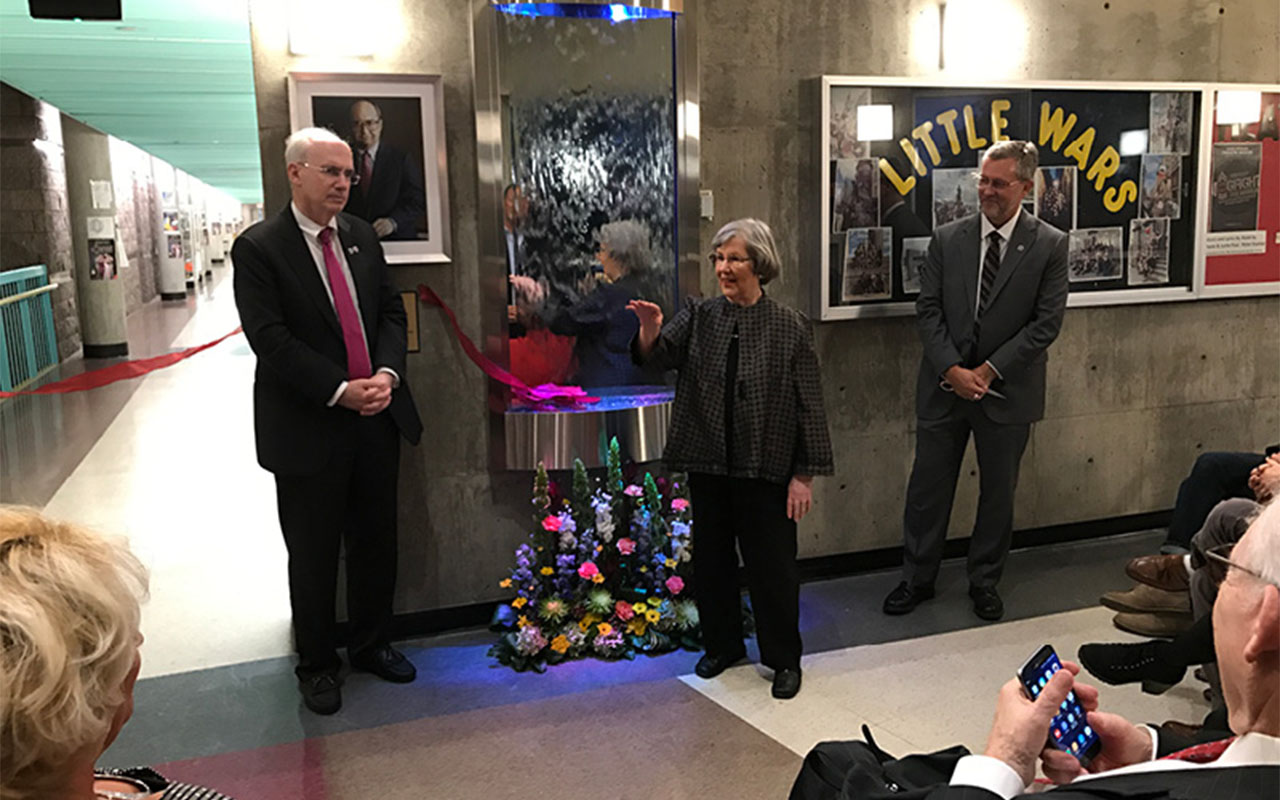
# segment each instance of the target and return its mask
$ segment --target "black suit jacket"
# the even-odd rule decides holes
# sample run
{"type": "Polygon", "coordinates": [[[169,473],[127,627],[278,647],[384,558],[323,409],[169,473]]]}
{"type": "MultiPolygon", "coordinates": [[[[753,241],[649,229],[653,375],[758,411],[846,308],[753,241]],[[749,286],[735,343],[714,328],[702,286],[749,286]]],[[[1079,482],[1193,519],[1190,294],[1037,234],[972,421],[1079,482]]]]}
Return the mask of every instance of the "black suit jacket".
{"type": "MultiPolygon", "coordinates": [[[[410,156],[383,141],[378,147],[373,165],[372,178],[368,185],[362,183],[352,187],[344,211],[371,223],[380,218],[391,218],[396,224],[396,230],[386,238],[390,240],[416,239],[423,222],[422,218],[425,210],[425,196],[423,175],[410,156]]],[[[353,154],[355,169],[359,172],[363,151],[356,150],[353,154]]]]}
{"type": "MultiPolygon", "coordinates": [[[[1205,767],[1094,778],[1054,788],[1046,793],[1016,795],[1017,800],[1122,800],[1126,798],[1149,800],[1272,800],[1280,795],[1280,767],[1272,765],[1216,768],[1205,767]]],[[[937,787],[927,795],[927,800],[992,800],[999,797],[995,793],[979,788],[947,785],[937,787]]]]}
{"type": "MultiPolygon", "coordinates": [[[[311,253],[290,207],[278,215],[246,229],[232,246],[235,296],[246,338],[257,357],[254,388],[255,435],[259,462],[266,470],[285,475],[306,475],[322,470],[336,444],[353,431],[359,418],[353,410],[326,405],[342,381],[347,379],[346,352],[340,324],[311,253]]],[[[405,439],[416,445],[422,428],[406,379],[406,319],[402,302],[392,287],[378,238],[368,223],[342,213],[337,218],[339,239],[351,271],[374,370],[386,366],[402,378],[387,410],[405,439]]]]}
{"type": "Polygon", "coordinates": [[[981,402],[983,410],[992,421],[1009,424],[1031,423],[1043,418],[1047,349],[1061,330],[1068,292],[1068,236],[1023,211],[1015,226],[982,315],[978,342],[973,342],[981,231],[980,216],[974,215],[940,227],[933,233],[921,271],[921,292],[916,304],[918,328],[924,347],[917,388],[917,415],[923,419],[941,419],[958,401],[954,394],[938,387],[942,374],[955,364],[973,368],[989,360],[1004,379],[993,387],[1007,397],[1006,401],[988,393],[981,402]]]}

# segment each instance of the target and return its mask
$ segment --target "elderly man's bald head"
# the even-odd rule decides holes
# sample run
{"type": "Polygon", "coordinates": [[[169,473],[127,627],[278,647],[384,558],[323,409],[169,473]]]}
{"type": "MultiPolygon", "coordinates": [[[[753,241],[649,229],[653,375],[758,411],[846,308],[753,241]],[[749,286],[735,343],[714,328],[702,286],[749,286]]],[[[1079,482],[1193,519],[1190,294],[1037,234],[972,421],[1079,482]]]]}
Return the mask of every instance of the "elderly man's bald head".
{"type": "Polygon", "coordinates": [[[362,99],[352,104],[350,108],[350,114],[353,143],[357,149],[365,150],[371,148],[380,141],[382,129],[382,111],[373,101],[362,99]]]}

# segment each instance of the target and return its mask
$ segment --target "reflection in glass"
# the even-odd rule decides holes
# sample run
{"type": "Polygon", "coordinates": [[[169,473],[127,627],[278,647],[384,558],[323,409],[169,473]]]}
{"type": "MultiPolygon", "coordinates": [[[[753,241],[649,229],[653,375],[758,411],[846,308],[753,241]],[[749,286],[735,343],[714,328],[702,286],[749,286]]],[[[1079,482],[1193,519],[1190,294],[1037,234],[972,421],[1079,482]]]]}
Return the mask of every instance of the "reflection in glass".
{"type": "Polygon", "coordinates": [[[636,327],[635,317],[624,306],[633,297],[657,302],[670,312],[675,291],[676,238],[675,217],[676,162],[673,87],[673,23],[670,18],[625,20],[543,17],[499,13],[497,36],[503,136],[503,224],[509,282],[508,307],[511,371],[529,383],[558,382],[594,387],[659,383],[661,378],[633,367],[627,347],[636,327]]]}

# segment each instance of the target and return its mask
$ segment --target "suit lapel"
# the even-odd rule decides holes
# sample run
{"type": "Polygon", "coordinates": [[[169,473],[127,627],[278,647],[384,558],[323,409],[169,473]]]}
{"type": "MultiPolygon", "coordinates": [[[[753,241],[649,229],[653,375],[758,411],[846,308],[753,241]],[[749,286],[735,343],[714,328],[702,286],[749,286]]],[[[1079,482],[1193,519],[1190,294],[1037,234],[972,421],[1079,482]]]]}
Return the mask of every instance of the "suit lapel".
{"type": "Polygon", "coordinates": [[[974,216],[967,222],[959,233],[957,244],[958,251],[960,258],[960,270],[966,298],[965,307],[968,311],[971,324],[973,319],[973,312],[976,307],[977,277],[977,271],[979,255],[980,223],[978,216],[974,216]]]}
{"type": "Polygon", "coordinates": [[[317,269],[314,257],[301,229],[298,225],[291,208],[286,208],[282,215],[282,220],[288,232],[284,242],[286,262],[294,271],[305,292],[315,304],[322,317],[338,335],[342,335],[341,327],[334,308],[317,269]]]}
{"type": "Polygon", "coordinates": [[[374,277],[373,272],[369,265],[365,254],[354,240],[348,220],[340,215],[337,219],[339,244],[343,248],[356,292],[356,300],[366,332],[366,338],[372,339],[371,323],[376,317],[377,287],[373,285],[374,277]]]}
{"type": "Polygon", "coordinates": [[[1033,244],[1036,236],[1037,221],[1030,215],[1024,212],[1020,216],[1006,250],[986,304],[987,309],[992,305],[1002,289],[1008,282],[1025,254],[1033,244]]]}

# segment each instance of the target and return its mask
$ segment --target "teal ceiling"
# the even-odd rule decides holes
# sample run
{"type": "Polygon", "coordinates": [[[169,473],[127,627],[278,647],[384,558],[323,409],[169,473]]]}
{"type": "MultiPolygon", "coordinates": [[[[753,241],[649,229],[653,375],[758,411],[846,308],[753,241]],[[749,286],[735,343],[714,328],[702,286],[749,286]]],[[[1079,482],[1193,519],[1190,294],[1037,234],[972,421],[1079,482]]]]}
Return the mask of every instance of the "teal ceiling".
{"type": "Polygon", "coordinates": [[[91,22],[31,20],[26,0],[0,0],[0,80],[55,106],[68,115],[141,148],[243,202],[261,202],[262,193],[247,0],[123,0],[122,22],[91,22]]]}

